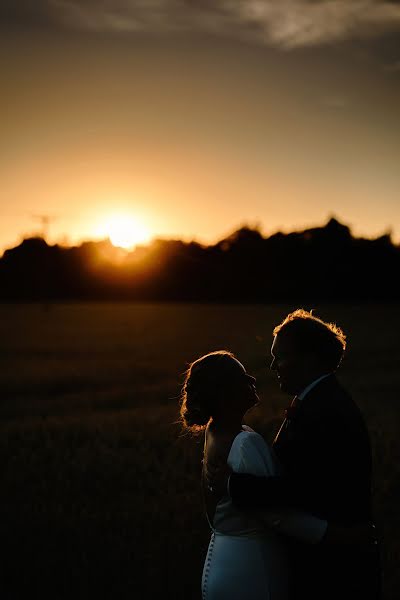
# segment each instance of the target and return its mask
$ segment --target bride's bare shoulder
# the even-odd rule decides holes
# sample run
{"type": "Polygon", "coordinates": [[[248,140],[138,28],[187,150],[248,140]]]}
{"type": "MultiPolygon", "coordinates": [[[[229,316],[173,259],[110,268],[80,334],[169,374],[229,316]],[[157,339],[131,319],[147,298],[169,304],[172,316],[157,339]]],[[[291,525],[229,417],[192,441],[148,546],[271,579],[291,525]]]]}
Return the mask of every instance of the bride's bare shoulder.
{"type": "Polygon", "coordinates": [[[205,433],[206,437],[206,445],[207,453],[215,458],[224,458],[228,453],[233,441],[234,436],[227,434],[222,433],[215,428],[208,426],[205,433]]]}

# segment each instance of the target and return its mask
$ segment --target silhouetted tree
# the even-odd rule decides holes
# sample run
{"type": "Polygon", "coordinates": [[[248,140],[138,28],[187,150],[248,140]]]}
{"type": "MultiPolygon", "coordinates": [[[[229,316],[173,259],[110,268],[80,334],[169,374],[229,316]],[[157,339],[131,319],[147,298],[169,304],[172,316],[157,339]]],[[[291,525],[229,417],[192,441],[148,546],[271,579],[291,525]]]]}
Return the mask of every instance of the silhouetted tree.
{"type": "Polygon", "coordinates": [[[7,250],[0,261],[0,301],[88,300],[123,299],[129,300],[225,302],[293,302],[302,303],[355,301],[359,302],[394,301],[399,299],[395,278],[400,266],[400,248],[393,244],[390,233],[372,240],[353,237],[349,228],[333,217],[325,225],[287,234],[278,232],[265,239],[258,229],[244,226],[214,245],[206,246],[194,242],[186,243],[180,240],[155,240],[147,246],[142,246],[129,253],[113,247],[109,240],[98,242],[85,242],[78,247],[64,248],[49,245],[41,238],[26,239],[17,247],[7,250]]]}

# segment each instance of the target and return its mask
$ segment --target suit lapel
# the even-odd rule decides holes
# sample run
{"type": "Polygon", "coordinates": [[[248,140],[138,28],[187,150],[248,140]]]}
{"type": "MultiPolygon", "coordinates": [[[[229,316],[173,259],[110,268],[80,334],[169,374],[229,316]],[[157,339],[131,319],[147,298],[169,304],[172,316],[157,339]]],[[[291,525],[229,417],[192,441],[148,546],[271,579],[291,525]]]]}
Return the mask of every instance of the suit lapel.
{"type": "MultiPolygon", "coordinates": [[[[315,386],[302,400],[295,402],[296,408],[296,416],[291,418],[286,417],[282,423],[276,436],[273,442],[274,449],[278,456],[283,462],[287,452],[290,452],[290,448],[291,442],[296,433],[298,419],[301,419],[301,415],[313,409],[314,400],[319,402],[324,399],[321,396],[321,392],[323,396],[323,390],[335,385],[337,382],[335,375],[334,374],[324,379],[315,386]]],[[[293,406],[293,400],[292,402],[291,406],[293,406]]],[[[297,397],[293,399],[295,401],[297,397]]]]}

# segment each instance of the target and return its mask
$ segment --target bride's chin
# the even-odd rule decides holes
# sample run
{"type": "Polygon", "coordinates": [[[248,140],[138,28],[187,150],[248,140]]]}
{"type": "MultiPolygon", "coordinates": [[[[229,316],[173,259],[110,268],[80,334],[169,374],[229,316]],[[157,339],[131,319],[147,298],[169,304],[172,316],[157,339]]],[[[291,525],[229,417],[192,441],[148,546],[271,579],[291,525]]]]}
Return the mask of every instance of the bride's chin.
{"type": "Polygon", "coordinates": [[[260,401],[258,397],[254,399],[253,398],[249,405],[248,410],[251,410],[260,404],[260,401]]]}

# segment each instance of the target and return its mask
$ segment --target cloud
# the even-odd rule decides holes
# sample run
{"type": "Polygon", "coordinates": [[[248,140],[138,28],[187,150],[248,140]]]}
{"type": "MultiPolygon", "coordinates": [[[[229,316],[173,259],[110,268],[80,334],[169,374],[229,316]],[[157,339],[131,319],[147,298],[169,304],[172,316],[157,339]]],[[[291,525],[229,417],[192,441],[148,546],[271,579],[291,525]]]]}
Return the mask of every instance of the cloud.
{"type": "Polygon", "coordinates": [[[384,66],[384,70],[390,73],[400,73],[400,60],[398,60],[394,62],[386,65],[384,66]]]}
{"type": "Polygon", "coordinates": [[[280,2],[264,2],[256,0],[240,4],[244,19],[253,19],[263,30],[265,34],[265,41],[286,48],[291,48],[324,44],[349,38],[368,36],[386,31],[400,28],[400,7],[388,2],[381,2],[373,0],[329,0],[314,2],[303,0],[284,0],[280,2]]]}
{"type": "Polygon", "coordinates": [[[327,95],[322,97],[321,102],[325,106],[331,109],[336,110],[340,110],[344,109],[350,105],[350,100],[349,96],[341,93],[337,93],[335,94],[327,95]]]}
{"type": "MultiPolygon", "coordinates": [[[[159,33],[180,31],[211,33],[235,37],[288,49],[326,44],[342,40],[374,36],[400,30],[400,6],[397,2],[376,0],[35,0],[22,0],[22,5],[32,17],[34,5],[36,15],[45,13],[46,19],[63,26],[95,31],[116,32],[150,32],[159,33]]],[[[17,18],[14,1],[10,0],[4,11],[17,18]]],[[[19,19],[23,11],[19,2],[19,19]]]]}

